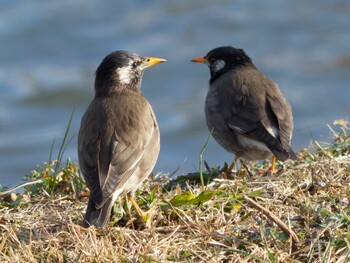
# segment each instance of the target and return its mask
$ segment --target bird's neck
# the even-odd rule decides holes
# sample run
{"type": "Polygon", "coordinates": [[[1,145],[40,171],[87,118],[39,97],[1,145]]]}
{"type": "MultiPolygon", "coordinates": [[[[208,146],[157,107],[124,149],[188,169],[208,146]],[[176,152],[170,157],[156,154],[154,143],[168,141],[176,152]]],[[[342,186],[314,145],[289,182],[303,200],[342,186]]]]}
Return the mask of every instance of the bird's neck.
{"type": "Polygon", "coordinates": [[[245,61],[240,64],[226,64],[228,65],[221,70],[216,72],[210,70],[210,73],[211,77],[209,83],[211,84],[216,80],[228,72],[232,72],[233,73],[246,69],[252,69],[250,68],[256,69],[255,65],[253,64],[249,61],[245,61]]]}
{"type": "Polygon", "coordinates": [[[141,83],[140,81],[136,82],[126,83],[122,83],[114,81],[108,82],[96,82],[95,85],[95,97],[111,96],[116,93],[126,91],[136,92],[140,92],[141,90],[141,83]]]}

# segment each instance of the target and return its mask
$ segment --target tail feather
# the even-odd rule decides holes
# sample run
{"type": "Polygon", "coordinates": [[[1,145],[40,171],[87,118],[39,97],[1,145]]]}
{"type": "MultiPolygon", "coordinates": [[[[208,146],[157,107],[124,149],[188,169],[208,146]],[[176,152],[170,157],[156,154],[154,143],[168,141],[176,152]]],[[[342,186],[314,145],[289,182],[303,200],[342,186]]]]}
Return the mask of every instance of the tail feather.
{"type": "Polygon", "coordinates": [[[290,148],[286,150],[284,149],[281,151],[279,148],[278,150],[274,149],[270,149],[279,161],[284,161],[288,159],[294,160],[298,160],[298,158],[294,151],[293,151],[291,147],[288,147],[290,148]]]}
{"type": "Polygon", "coordinates": [[[271,149],[270,147],[270,149],[272,152],[276,157],[279,161],[284,161],[288,159],[290,155],[289,152],[288,152],[284,150],[281,151],[280,149],[276,150],[277,149],[271,149]]]}
{"type": "Polygon", "coordinates": [[[90,197],[85,216],[83,222],[83,227],[87,228],[91,226],[99,227],[103,227],[108,223],[110,216],[112,207],[114,203],[112,199],[108,199],[102,207],[102,208],[97,209],[91,197],[90,197]]]}
{"type": "Polygon", "coordinates": [[[298,160],[299,158],[298,157],[291,147],[288,149],[289,155],[290,153],[289,158],[292,160],[298,160]]]}

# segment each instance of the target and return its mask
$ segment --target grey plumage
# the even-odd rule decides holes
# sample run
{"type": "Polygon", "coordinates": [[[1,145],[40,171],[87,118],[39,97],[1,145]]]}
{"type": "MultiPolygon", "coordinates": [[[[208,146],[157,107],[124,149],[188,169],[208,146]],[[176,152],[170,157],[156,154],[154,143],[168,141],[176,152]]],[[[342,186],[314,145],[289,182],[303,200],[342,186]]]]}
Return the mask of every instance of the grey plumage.
{"type": "Polygon", "coordinates": [[[123,192],[133,194],[142,182],[151,172],[156,162],[159,152],[160,144],[158,124],[151,106],[141,92],[141,81],[144,68],[165,61],[161,59],[142,57],[126,51],[116,51],[107,56],[101,63],[96,72],[95,87],[95,96],[86,111],[82,119],[78,137],[78,152],[80,169],[90,191],[90,197],[83,225],[88,228],[91,224],[101,228],[108,223],[112,206],[117,197],[123,192]]]}
{"type": "Polygon", "coordinates": [[[273,155],[282,161],[290,158],[295,160],[297,157],[290,146],[293,127],[293,118],[291,108],[284,96],[276,84],[257,70],[251,60],[243,50],[230,47],[220,47],[211,51],[205,56],[194,59],[193,62],[205,63],[209,65],[211,76],[210,83],[205,104],[205,111],[206,119],[209,130],[213,129],[213,137],[223,148],[241,158],[252,161],[265,159],[273,155]]]}

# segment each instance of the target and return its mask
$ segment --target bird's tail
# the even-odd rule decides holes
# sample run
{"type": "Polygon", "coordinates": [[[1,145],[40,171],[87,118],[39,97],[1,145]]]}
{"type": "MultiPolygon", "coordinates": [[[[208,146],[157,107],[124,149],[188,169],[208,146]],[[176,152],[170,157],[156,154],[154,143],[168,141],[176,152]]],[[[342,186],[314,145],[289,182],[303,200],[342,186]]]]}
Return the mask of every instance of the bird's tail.
{"type": "Polygon", "coordinates": [[[283,161],[290,159],[296,160],[298,158],[297,157],[293,150],[289,146],[287,150],[282,144],[280,140],[268,132],[261,122],[256,125],[255,129],[252,129],[248,132],[245,133],[249,136],[250,136],[256,140],[257,140],[264,143],[276,157],[278,160],[283,161]]]}
{"type": "Polygon", "coordinates": [[[284,161],[288,159],[294,160],[298,160],[298,158],[294,151],[293,151],[291,147],[288,147],[290,148],[286,150],[281,147],[275,148],[273,148],[271,147],[270,149],[274,155],[275,155],[278,160],[283,161],[284,161]]]}
{"type": "Polygon", "coordinates": [[[87,228],[94,225],[96,227],[103,227],[107,224],[109,220],[112,207],[114,202],[113,202],[112,198],[109,198],[104,204],[101,208],[97,209],[91,197],[90,196],[85,216],[83,222],[83,227],[87,228]]]}
{"type": "Polygon", "coordinates": [[[291,147],[290,146],[288,150],[289,154],[289,158],[292,160],[298,160],[299,158],[298,157],[291,147]]]}
{"type": "Polygon", "coordinates": [[[282,150],[273,148],[271,148],[273,147],[269,148],[271,152],[275,155],[278,160],[283,161],[287,160],[289,157],[289,152],[288,152],[283,149],[282,150]]]}

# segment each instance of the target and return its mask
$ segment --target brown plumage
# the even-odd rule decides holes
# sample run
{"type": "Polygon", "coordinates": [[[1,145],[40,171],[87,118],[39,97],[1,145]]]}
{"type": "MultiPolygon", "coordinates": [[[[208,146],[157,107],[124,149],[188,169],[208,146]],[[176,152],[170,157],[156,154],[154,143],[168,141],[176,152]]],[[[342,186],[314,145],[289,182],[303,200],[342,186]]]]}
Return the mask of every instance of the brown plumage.
{"type": "Polygon", "coordinates": [[[103,227],[108,223],[112,206],[117,197],[123,192],[127,192],[132,196],[142,182],[151,172],[156,162],[160,147],[160,136],[156,118],[151,106],[141,91],[141,82],[144,68],[166,61],[163,59],[144,57],[125,51],[117,51],[106,56],[97,69],[95,81],[95,96],[83,116],[78,137],[78,151],[80,170],[90,190],[90,196],[83,226],[88,227],[92,225],[103,227]]]}
{"type": "MultiPolygon", "coordinates": [[[[211,76],[209,83],[209,90],[206,97],[205,110],[206,119],[209,130],[213,130],[213,136],[220,145],[228,151],[234,153],[236,158],[241,158],[252,161],[261,160],[273,156],[282,161],[289,159],[298,159],[290,146],[293,127],[293,118],[291,108],[284,96],[276,84],[257,70],[251,60],[242,49],[238,49],[228,46],[214,49],[205,56],[196,58],[191,61],[195,62],[208,64],[211,76]]],[[[274,159],[273,161],[272,171],[274,171],[274,159]]],[[[230,167],[232,170],[234,163],[230,167]]]]}

